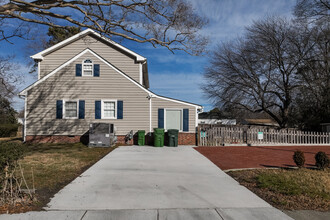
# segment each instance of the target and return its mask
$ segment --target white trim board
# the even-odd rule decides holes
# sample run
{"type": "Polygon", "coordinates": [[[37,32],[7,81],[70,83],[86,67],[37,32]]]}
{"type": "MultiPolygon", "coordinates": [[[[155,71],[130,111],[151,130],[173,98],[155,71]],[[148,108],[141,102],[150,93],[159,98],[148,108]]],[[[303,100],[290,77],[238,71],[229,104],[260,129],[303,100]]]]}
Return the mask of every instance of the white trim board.
{"type": "Polygon", "coordinates": [[[80,53],[63,64],[48,74],[44,77],[32,84],[20,92],[19,95],[23,95],[24,96],[28,90],[41,83],[57,72],[77,59],[88,52],[95,56],[96,57],[114,70],[120,74],[133,83],[148,94],[149,96],[153,98],[154,97],[182,104],[202,108],[202,106],[196,104],[188,103],[179,100],[173,99],[166,97],[160,96],[152,92],[128,76],[126,74],[115,67],[110,63],[97,54],[93,51],[88,48],[87,48],[80,53]]]}
{"type": "Polygon", "coordinates": [[[100,38],[115,46],[124,51],[130,54],[135,57],[137,62],[143,62],[147,60],[146,58],[136,53],[121,45],[98,33],[91,29],[87,29],[65,40],[46,49],[38,53],[31,56],[31,58],[38,60],[43,60],[45,54],[54,50],[55,50],[60,47],[70,43],[70,42],[74,41],[79,38],[85,35],[90,34],[91,34],[100,38]]]}

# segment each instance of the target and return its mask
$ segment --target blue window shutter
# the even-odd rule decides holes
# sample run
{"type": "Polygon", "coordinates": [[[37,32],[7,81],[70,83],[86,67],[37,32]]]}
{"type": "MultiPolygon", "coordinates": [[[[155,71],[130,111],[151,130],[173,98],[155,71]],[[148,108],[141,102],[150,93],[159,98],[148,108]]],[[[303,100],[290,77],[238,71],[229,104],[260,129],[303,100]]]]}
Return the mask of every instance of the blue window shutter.
{"type": "Polygon", "coordinates": [[[76,75],[77,77],[81,77],[82,75],[82,64],[76,64],[76,75]]]}
{"type": "Polygon", "coordinates": [[[164,128],[164,109],[158,109],[158,128],[164,128]]]}
{"type": "Polygon", "coordinates": [[[189,131],[189,109],[183,109],[183,131],[189,131]]]}
{"type": "Polygon", "coordinates": [[[79,119],[84,119],[85,117],[85,101],[83,100],[79,100],[79,119]]]}
{"type": "Polygon", "coordinates": [[[117,101],[117,119],[123,119],[123,101],[117,101]]]}
{"type": "Polygon", "coordinates": [[[94,64],[94,77],[99,77],[100,75],[100,65],[98,64],[94,64]]]}
{"type": "Polygon", "coordinates": [[[62,119],[63,109],[63,101],[61,100],[57,100],[56,103],[56,119],[62,119]]]}
{"type": "Polygon", "coordinates": [[[99,101],[95,101],[95,119],[101,119],[101,101],[97,100],[99,101]]]}

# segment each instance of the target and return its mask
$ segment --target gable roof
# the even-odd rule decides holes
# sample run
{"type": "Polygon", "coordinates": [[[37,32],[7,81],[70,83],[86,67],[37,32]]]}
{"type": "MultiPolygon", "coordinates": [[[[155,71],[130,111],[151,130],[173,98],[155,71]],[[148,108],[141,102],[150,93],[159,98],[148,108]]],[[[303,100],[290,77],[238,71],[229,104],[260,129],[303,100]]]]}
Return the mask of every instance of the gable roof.
{"type": "Polygon", "coordinates": [[[63,64],[58,67],[54,70],[42,78],[32,84],[23,90],[17,95],[22,96],[26,96],[28,90],[29,90],[35,86],[43,82],[48,78],[53,75],[57,72],[77,59],[86,53],[89,52],[117,72],[133,83],[140,88],[146,92],[150,97],[154,97],[179,103],[197,107],[202,109],[202,107],[203,106],[192,103],[179,100],[158,95],[152,92],[133,79],[122,71],[114,66],[95,52],[88,48],[87,48],[63,64]]]}
{"type": "Polygon", "coordinates": [[[89,34],[90,34],[97,37],[102,39],[109,43],[115,47],[135,57],[136,62],[144,62],[148,59],[132,51],[125,47],[98,33],[91,29],[87,29],[73,36],[44,50],[38,53],[31,56],[31,58],[35,59],[36,60],[43,60],[44,56],[45,55],[50,52],[54,51],[80,38],[89,34]]]}

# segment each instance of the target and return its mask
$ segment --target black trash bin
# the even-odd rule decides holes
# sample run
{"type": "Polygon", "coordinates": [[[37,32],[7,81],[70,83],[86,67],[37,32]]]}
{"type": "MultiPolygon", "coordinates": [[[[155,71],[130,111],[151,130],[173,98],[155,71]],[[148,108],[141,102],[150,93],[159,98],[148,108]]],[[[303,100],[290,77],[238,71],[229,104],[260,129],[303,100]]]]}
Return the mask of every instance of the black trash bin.
{"type": "Polygon", "coordinates": [[[168,146],[171,147],[177,147],[178,145],[178,138],[179,130],[175,129],[169,129],[168,132],[168,146]]]}

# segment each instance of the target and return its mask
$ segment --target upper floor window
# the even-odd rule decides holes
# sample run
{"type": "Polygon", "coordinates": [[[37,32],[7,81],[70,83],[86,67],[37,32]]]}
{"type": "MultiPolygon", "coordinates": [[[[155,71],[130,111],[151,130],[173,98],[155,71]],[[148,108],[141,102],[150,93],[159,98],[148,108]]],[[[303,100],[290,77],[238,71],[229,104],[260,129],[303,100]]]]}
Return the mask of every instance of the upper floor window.
{"type": "Polygon", "coordinates": [[[81,66],[83,66],[82,71],[83,69],[82,74],[84,76],[93,76],[93,63],[91,59],[87,59],[83,61],[83,65],[81,66]]]}

